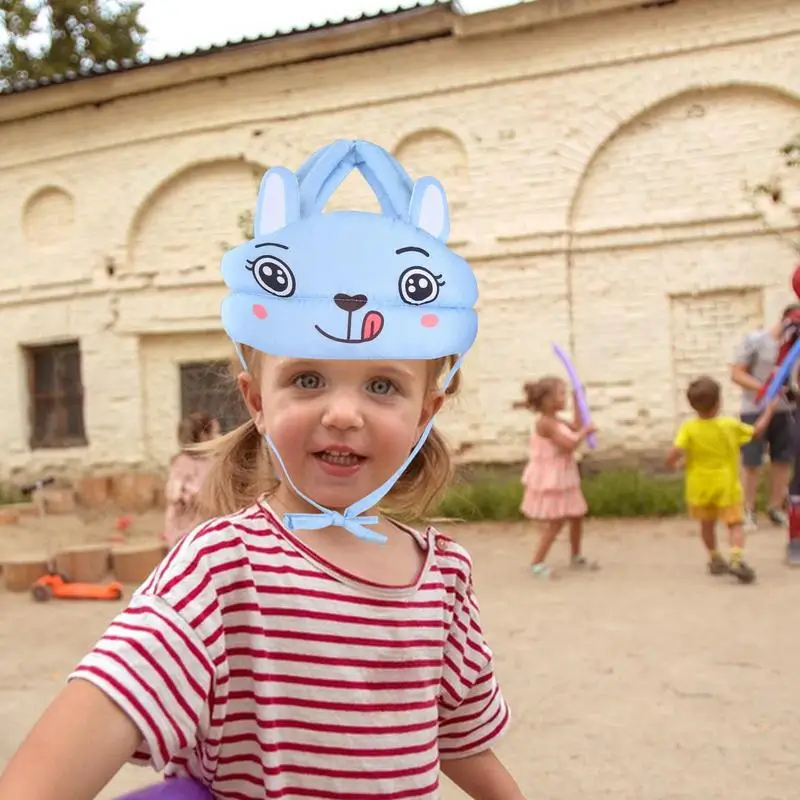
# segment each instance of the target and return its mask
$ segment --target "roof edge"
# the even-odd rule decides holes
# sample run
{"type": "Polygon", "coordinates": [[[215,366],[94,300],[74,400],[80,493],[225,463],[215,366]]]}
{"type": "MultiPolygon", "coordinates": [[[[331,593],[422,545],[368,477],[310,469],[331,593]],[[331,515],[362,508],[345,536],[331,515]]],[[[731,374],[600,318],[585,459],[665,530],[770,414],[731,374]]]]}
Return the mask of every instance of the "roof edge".
{"type": "Polygon", "coordinates": [[[134,65],[115,71],[78,77],[72,81],[58,82],[28,90],[0,95],[0,123],[61,111],[88,104],[98,105],[129,96],[182,86],[203,80],[220,79],[255,70],[345,55],[452,35],[458,12],[445,2],[428,7],[417,7],[355,20],[330,24],[314,29],[288,32],[253,41],[217,46],[187,54],[134,65]]]}
{"type": "Polygon", "coordinates": [[[460,38],[475,38],[485,36],[495,36],[502,33],[531,28],[575,18],[606,13],[651,5],[655,6],[675,2],[675,0],[572,0],[568,3],[564,3],[559,0],[529,0],[475,14],[454,17],[453,34],[460,38]]]}

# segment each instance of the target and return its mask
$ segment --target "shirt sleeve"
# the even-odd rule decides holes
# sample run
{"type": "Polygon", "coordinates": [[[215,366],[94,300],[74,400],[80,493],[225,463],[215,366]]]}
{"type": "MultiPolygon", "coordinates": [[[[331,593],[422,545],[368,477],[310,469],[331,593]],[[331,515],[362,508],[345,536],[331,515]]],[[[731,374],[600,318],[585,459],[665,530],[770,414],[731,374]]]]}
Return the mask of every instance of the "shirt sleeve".
{"type": "Polygon", "coordinates": [[[743,422],[739,420],[733,420],[739,444],[742,445],[746,444],[752,440],[754,435],[755,430],[754,426],[743,422]]]}
{"type": "Polygon", "coordinates": [[[755,354],[755,340],[752,334],[746,334],[736,347],[733,354],[733,364],[744,365],[749,371],[755,354]]]}
{"type": "Polygon", "coordinates": [[[674,446],[683,450],[688,449],[690,436],[689,433],[689,427],[685,422],[680,425],[673,442],[674,446]]]}
{"type": "MultiPolygon", "coordinates": [[[[444,663],[439,702],[439,753],[442,760],[468,757],[492,748],[509,727],[510,714],[495,675],[492,653],[482,633],[478,603],[473,591],[470,559],[466,552],[459,548],[455,557],[462,562],[456,570],[453,616],[444,650],[444,663]]],[[[458,546],[450,542],[451,553],[458,546]]]]}
{"type": "Polygon", "coordinates": [[[94,648],[78,665],[69,678],[89,681],[115,702],[140,730],[143,740],[131,760],[161,770],[177,753],[194,746],[200,733],[208,729],[210,699],[220,664],[224,659],[220,637],[221,617],[218,604],[202,561],[190,548],[176,548],[133,596],[127,608],[116,617],[94,648]]]}

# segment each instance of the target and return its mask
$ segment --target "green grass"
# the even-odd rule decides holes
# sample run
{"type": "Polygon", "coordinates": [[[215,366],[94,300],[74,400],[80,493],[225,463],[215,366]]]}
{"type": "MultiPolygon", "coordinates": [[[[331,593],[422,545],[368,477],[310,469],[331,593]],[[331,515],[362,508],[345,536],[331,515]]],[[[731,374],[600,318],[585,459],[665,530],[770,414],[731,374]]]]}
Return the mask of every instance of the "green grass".
{"type": "Polygon", "coordinates": [[[436,510],[434,516],[438,516],[473,521],[506,520],[520,519],[519,506],[522,495],[520,482],[507,478],[493,478],[488,475],[476,479],[459,481],[449,488],[436,510]]]}
{"type": "Polygon", "coordinates": [[[651,475],[635,470],[610,470],[599,472],[583,480],[582,486],[589,508],[590,517],[661,517],[681,514],[685,508],[683,496],[684,491],[682,475],[651,475]]]}
{"type": "Polygon", "coordinates": [[[24,497],[20,491],[14,486],[10,484],[0,484],[0,506],[20,503],[25,502],[28,498],[24,497]]]}
{"type": "MultiPolygon", "coordinates": [[[[665,517],[685,513],[682,474],[659,475],[631,469],[607,469],[585,477],[581,484],[592,517],[665,517]]],[[[433,516],[461,519],[467,521],[505,521],[522,519],[519,509],[523,490],[518,475],[499,474],[487,469],[476,473],[470,478],[460,479],[448,490],[433,516]]],[[[763,511],[767,499],[766,484],[763,480],[759,490],[758,505],[763,511]]]]}

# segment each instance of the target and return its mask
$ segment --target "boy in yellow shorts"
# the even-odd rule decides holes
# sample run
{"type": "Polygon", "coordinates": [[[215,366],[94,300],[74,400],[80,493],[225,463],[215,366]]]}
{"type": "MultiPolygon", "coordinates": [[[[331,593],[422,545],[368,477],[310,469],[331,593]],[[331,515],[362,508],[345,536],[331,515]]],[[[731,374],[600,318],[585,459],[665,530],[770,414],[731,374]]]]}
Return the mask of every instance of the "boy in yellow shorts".
{"type": "Polygon", "coordinates": [[[765,432],[774,411],[780,401],[779,396],[763,411],[752,426],[732,417],[720,416],[721,388],[718,382],[706,375],[691,382],[686,394],[689,403],[697,416],[682,423],[667,457],[667,465],[676,469],[681,458],[685,458],[685,494],[690,516],[700,522],[702,539],[709,553],[708,571],[713,575],[732,574],[742,583],[752,583],[756,577],[755,571],[743,560],[744,536],[743,523],[744,519],[743,494],[739,475],[740,447],[765,432]],[[716,525],[718,521],[728,526],[731,550],[730,561],[726,562],[717,548],[716,525]]]}

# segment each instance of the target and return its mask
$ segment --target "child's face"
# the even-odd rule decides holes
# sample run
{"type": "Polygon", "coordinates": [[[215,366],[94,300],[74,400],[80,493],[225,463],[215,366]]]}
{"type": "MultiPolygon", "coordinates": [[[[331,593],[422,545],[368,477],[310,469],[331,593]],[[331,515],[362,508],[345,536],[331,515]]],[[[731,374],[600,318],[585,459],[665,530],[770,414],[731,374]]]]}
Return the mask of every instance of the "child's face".
{"type": "MultiPolygon", "coordinates": [[[[249,374],[240,375],[240,384],[246,401],[261,432],[269,433],[293,481],[300,490],[321,505],[340,510],[361,499],[384,483],[404,461],[427,424],[440,407],[444,397],[430,387],[430,363],[425,361],[327,361],[263,357],[260,382],[256,383],[249,374]]],[[[281,484],[281,500],[286,502],[288,485],[281,484]]]]}

